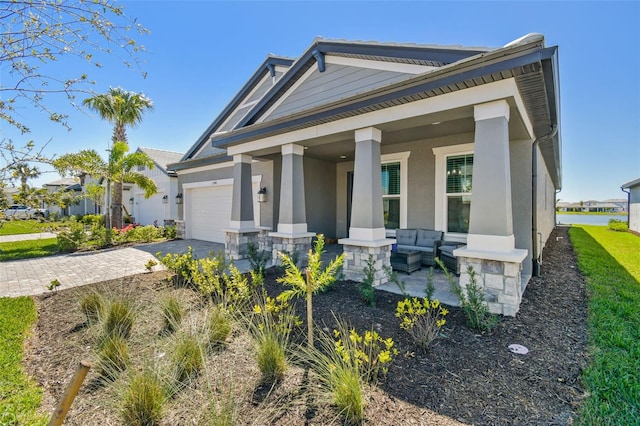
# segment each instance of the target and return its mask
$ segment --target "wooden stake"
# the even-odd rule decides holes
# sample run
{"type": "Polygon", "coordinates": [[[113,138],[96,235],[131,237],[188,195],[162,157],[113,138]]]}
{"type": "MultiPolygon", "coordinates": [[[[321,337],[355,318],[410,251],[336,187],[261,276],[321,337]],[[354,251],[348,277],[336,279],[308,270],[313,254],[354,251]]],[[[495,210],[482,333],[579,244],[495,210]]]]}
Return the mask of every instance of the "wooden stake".
{"type": "Polygon", "coordinates": [[[79,365],[62,399],[58,405],[51,418],[47,426],[61,426],[67,414],[69,409],[79,390],[89,370],[93,366],[90,362],[82,360],[79,365]]]}

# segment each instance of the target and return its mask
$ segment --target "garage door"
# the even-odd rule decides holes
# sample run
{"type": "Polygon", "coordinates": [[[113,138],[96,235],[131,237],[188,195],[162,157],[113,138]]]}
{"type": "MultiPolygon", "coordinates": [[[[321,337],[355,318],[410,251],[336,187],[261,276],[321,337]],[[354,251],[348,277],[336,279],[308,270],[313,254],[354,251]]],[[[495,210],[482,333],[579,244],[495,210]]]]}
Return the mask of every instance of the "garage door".
{"type": "MultiPolygon", "coordinates": [[[[227,185],[200,187],[188,189],[185,207],[185,215],[189,218],[186,226],[191,228],[187,234],[188,238],[221,243],[225,243],[225,231],[229,226],[231,218],[232,196],[233,187],[231,183],[227,185]]],[[[254,217],[257,223],[259,223],[259,206],[254,196],[254,217]]],[[[259,187],[259,183],[253,183],[253,193],[256,194],[259,187]]]]}

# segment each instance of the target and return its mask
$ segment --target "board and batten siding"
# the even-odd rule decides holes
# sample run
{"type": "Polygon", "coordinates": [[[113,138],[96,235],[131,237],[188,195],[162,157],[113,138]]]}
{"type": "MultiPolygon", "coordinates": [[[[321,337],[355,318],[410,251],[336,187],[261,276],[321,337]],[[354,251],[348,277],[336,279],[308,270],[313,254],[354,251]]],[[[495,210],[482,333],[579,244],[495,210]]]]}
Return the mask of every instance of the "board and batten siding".
{"type": "Polygon", "coordinates": [[[327,64],[324,72],[320,73],[317,69],[263,121],[269,121],[297,112],[381,87],[411,77],[411,74],[332,64],[327,64]]]}

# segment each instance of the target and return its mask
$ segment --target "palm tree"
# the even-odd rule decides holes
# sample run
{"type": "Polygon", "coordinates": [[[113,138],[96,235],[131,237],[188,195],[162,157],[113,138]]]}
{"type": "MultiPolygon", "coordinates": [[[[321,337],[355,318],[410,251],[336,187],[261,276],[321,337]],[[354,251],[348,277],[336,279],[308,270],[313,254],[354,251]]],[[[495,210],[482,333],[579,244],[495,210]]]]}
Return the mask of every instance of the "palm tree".
{"type": "MultiPolygon", "coordinates": [[[[109,154],[109,158],[106,163],[95,150],[83,150],[77,153],[64,154],[51,163],[61,175],[78,175],[83,173],[98,178],[102,178],[114,182],[114,199],[117,199],[116,188],[120,188],[119,202],[121,206],[123,183],[134,183],[144,190],[146,199],[157,192],[157,186],[152,179],[136,171],[139,165],[153,170],[155,163],[146,153],[140,151],[128,154],[129,147],[125,142],[119,141],[114,143],[109,154]]],[[[108,230],[112,226],[122,228],[122,215],[119,208],[120,216],[112,216],[112,222],[107,224],[108,230]]]]}
{"type": "Polygon", "coordinates": [[[20,179],[21,185],[21,191],[26,193],[27,187],[27,183],[28,179],[33,178],[37,178],[41,173],[37,167],[32,167],[28,164],[23,162],[19,162],[10,166],[12,173],[12,177],[20,179]]]}
{"type": "MultiPolygon", "coordinates": [[[[107,94],[99,94],[84,100],[83,104],[98,113],[104,119],[114,125],[112,140],[113,145],[109,158],[109,172],[114,172],[113,176],[126,173],[122,170],[112,167],[112,160],[117,160],[123,153],[122,151],[113,155],[116,143],[123,142],[125,147],[124,154],[128,149],[126,131],[126,126],[134,126],[141,122],[143,113],[147,110],[153,110],[152,101],[143,94],[126,91],[121,88],[111,88],[107,94]]],[[[110,181],[114,181],[114,198],[111,204],[111,219],[114,226],[122,227],[122,182],[111,178],[112,175],[107,175],[107,197],[110,197],[110,181]]]]}

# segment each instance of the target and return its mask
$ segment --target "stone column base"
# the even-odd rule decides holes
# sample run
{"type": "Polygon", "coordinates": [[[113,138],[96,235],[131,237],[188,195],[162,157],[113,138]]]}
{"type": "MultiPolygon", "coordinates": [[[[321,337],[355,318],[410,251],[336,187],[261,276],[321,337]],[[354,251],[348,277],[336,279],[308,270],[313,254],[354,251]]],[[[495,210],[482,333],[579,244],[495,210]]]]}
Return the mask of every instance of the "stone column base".
{"type": "Polygon", "coordinates": [[[305,263],[308,258],[308,252],[311,248],[312,244],[312,240],[316,233],[285,234],[276,232],[267,234],[271,241],[272,263],[274,265],[282,265],[282,262],[278,252],[284,252],[290,255],[297,256],[298,261],[298,265],[305,263]]]}
{"type": "Polygon", "coordinates": [[[227,259],[236,260],[244,259],[248,258],[248,248],[250,244],[254,244],[258,249],[260,246],[260,236],[261,230],[259,229],[238,230],[232,229],[225,230],[225,255],[227,259]]]}
{"type": "Polygon", "coordinates": [[[176,231],[176,239],[185,239],[185,224],[183,220],[177,220],[175,221],[176,231]]]}
{"type": "Polygon", "coordinates": [[[491,313],[514,317],[519,310],[525,286],[523,284],[521,276],[522,268],[522,262],[527,254],[527,250],[516,250],[512,251],[513,256],[498,256],[468,257],[464,255],[464,249],[459,249],[454,252],[458,257],[460,264],[460,276],[459,283],[464,292],[470,281],[470,276],[467,269],[471,267],[475,273],[478,286],[483,289],[486,301],[491,313]],[[488,257],[498,257],[501,259],[492,259],[488,257]]]}
{"type": "MultiPolygon", "coordinates": [[[[345,279],[363,283],[365,277],[364,270],[369,259],[369,255],[373,256],[375,271],[373,286],[377,286],[388,282],[387,276],[384,270],[385,267],[390,267],[390,262],[391,246],[395,240],[383,240],[367,245],[352,245],[348,239],[338,240],[343,246],[344,259],[343,268],[345,279]]],[[[357,244],[357,241],[352,241],[353,244],[357,244]]]]}

